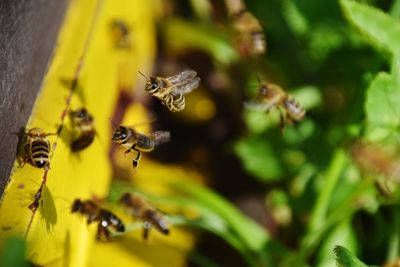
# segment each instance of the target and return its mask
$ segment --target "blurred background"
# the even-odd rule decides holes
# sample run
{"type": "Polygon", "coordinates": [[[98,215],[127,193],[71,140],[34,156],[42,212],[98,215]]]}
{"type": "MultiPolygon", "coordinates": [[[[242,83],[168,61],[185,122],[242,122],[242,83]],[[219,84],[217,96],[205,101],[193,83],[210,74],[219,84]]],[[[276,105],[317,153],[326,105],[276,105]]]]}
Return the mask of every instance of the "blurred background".
{"type": "MultiPolygon", "coordinates": [[[[148,1],[144,3],[112,2],[103,0],[81,7],[73,0],[65,24],[81,19],[72,12],[95,14],[82,39],[89,40],[87,50],[82,44],[82,72],[75,77],[80,87],[71,88],[71,109],[83,104],[95,117],[97,136],[92,146],[104,147],[106,170],[100,180],[77,186],[82,194],[68,192],[67,203],[59,204],[55,194],[57,214],[65,213],[87,233],[85,221],[67,212],[74,197],[98,199],[100,204],[117,213],[125,224],[127,233],[114,235],[111,242],[95,241],[95,230],[90,230],[86,256],[73,255],[75,261],[64,260],[75,252],[64,252],[50,261],[29,253],[27,257],[36,266],[76,266],[108,266],[116,262],[120,266],[260,266],[364,266],[362,262],[380,266],[398,266],[400,249],[400,212],[398,186],[400,180],[399,141],[400,111],[397,102],[400,98],[398,79],[399,64],[397,35],[399,31],[400,1],[262,0],[245,1],[179,0],[148,1]],[[146,79],[138,71],[147,76],[170,77],[186,69],[195,70],[201,79],[199,88],[186,95],[186,108],[180,112],[171,112],[157,99],[144,90],[146,79]],[[132,168],[133,154],[124,155],[124,150],[111,143],[111,134],[118,125],[135,126],[136,130],[144,134],[162,130],[171,131],[171,141],[143,154],[137,169],[132,168]],[[152,229],[149,240],[143,240],[140,220],[129,217],[117,202],[123,192],[139,193],[164,214],[171,228],[168,237],[152,229]],[[289,112],[283,103],[274,104],[269,112],[250,108],[245,104],[259,100],[257,93],[262,84],[278,84],[282,89],[282,95],[295,99],[306,112],[305,117],[292,125],[281,126],[280,116],[289,112]],[[102,103],[108,112],[101,113],[97,103],[102,103]],[[110,96],[102,98],[98,92],[107,92],[110,96]]],[[[90,171],[93,166],[78,160],[78,165],[90,171]]],[[[73,36],[66,34],[59,42],[70,43],[73,36]]],[[[12,250],[3,249],[3,259],[13,254],[12,250]]],[[[63,172],[52,166],[56,174],[63,172]]],[[[63,73],[55,72],[58,80],[63,73]]],[[[33,236],[31,242],[40,242],[33,236]]]]}

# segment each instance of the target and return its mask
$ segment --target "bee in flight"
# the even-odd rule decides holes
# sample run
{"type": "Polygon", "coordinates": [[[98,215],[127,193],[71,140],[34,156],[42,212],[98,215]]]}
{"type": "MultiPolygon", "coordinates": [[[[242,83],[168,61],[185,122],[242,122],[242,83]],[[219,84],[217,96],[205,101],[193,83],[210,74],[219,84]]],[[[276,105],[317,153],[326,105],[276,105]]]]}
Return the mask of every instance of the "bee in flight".
{"type": "Polygon", "coordinates": [[[125,154],[131,152],[132,150],[136,152],[136,156],[133,160],[133,166],[135,169],[138,165],[141,156],[141,152],[149,152],[160,145],[169,141],[170,139],[170,131],[159,131],[153,132],[147,135],[138,132],[132,127],[120,126],[114,131],[112,139],[117,145],[127,148],[125,154]]]}
{"type": "Polygon", "coordinates": [[[71,150],[75,152],[83,149],[88,147],[93,141],[96,133],[94,126],[94,122],[93,117],[89,114],[85,108],[82,108],[75,111],[72,111],[69,113],[71,120],[73,131],[73,140],[71,144],[71,150]]]}
{"type": "Polygon", "coordinates": [[[266,43],[264,34],[263,29],[261,25],[255,16],[244,8],[243,8],[238,11],[231,14],[231,18],[233,22],[233,27],[236,33],[236,40],[238,44],[240,52],[243,54],[257,55],[264,54],[266,50],[266,43]]]}
{"type": "Polygon", "coordinates": [[[185,99],[184,95],[190,92],[198,87],[200,82],[200,78],[196,76],[198,74],[192,70],[185,70],[175,75],[167,78],[156,76],[158,77],[146,77],[143,73],[139,72],[139,73],[146,78],[145,90],[149,92],[153,96],[159,99],[169,110],[173,112],[182,111],[185,107],[185,99]]]}
{"type": "Polygon", "coordinates": [[[51,134],[45,133],[42,129],[38,128],[34,128],[29,130],[26,134],[25,144],[24,149],[25,149],[24,156],[22,160],[22,166],[27,162],[33,166],[38,168],[42,168],[48,166],[49,164],[50,145],[50,141],[48,140],[47,136],[56,134],[51,134]]]}
{"type": "Polygon", "coordinates": [[[129,214],[138,220],[143,221],[143,239],[147,240],[150,229],[154,226],[158,231],[166,235],[170,234],[169,233],[169,224],[165,215],[161,212],[148,203],[144,198],[136,194],[132,194],[128,192],[122,195],[119,201],[127,210],[129,214]]]}
{"type": "Polygon", "coordinates": [[[87,223],[89,224],[93,222],[98,222],[98,226],[97,237],[101,240],[106,241],[110,239],[111,233],[109,229],[111,228],[115,231],[120,232],[125,232],[125,227],[123,223],[116,215],[109,211],[105,209],[99,208],[97,204],[90,200],[82,201],[79,199],[75,199],[71,209],[72,213],[78,212],[87,218],[87,223]]]}
{"type": "Polygon", "coordinates": [[[268,112],[272,109],[275,108],[279,109],[280,113],[280,127],[283,131],[286,124],[293,124],[300,121],[304,118],[306,112],[296,100],[292,96],[288,94],[279,86],[275,84],[267,83],[262,83],[258,91],[256,100],[245,105],[250,108],[260,109],[268,112]]]}
{"type": "Polygon", "coordinates": [[[130,30],[129,26],[123,21],[119,19],[116,19],[111,22],[110,26],[116,48],[125,49],[130,49],[132,45],[130,30]]]}

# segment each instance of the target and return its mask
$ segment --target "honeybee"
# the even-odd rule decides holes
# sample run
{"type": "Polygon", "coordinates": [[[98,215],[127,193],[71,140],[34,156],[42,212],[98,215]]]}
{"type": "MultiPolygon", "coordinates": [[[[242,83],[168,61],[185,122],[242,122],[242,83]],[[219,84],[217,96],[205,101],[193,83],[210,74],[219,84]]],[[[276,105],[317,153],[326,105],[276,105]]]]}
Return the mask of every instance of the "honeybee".
{"type": "Polygon", "coordinates": [[[89,224],[96,221],[98,222],[98,226],[97,237],[102,240],[109,240],[110,234],[109,227],[113,229],[118,232],[125,232],[125,227],[123,223],[116,215],[109,211],[105,209],[99,208],[97,204],[90,200],[82,201],[79,199],[75,199],[71,209],[72,213],[78,212],[83,215],[87,217],[87,223],[89,224]]]}
{"type": "Polygon", "coordinates": [[[93,117],[89,114],[85,108],[82,108],[75,111],[71,111],[69,114],[70,116],[73,129],[73,140],[71,144],[71,151],[78,151],[83,149],[89,146],[93,142],[96,132],[94,127],[94,123],[93,117]]]}
{"type": "Polygon", "coordinates": [[[158,77],[146,77],[143,73],[138,72],[147,79],[145,89],[147,91],[153,96],[159,99],[169,110],[173,112],[182,111],[185,107],[185,99],[184,95],[190,92],[198,87],[200,82],[200,78],[196,76],[198,74],[192,70],[185,70],[175,75],[167,78],[156,76],[158,77]]]}
{"type": "Polygon", "coordinates": [[[280,113],[280,126],[283,131],[286,124],[293,124],[300,121],[304,118],[306,112],[304,108],[290,95],[285,92],[281,87],[275,84],[267,83],[262,83],[258,91],[256,101],[251,102],[246,104],[246,106],[252,108],[256,108],[264,110],[268,112],[273,108],[279,109],[280,113]]]}
{"type": "Polygon", "coordinates": [[[115,44],[116,47],[122,49],[130,49],[132,45],[130,30],[129,26],[123,21],[118,19],[116,19],[111,22],[110,28],[111,27],[112,34],[114,38],[115,44]]]}
{"type": "Polygon", "coordinates": [[[233,22],[233,27],[236,32],[236,40],[239,46],[240,52],[244,54],[258,55],[266,53],[266,42],[265,37],[262,26],[254,15],[247,10],[243,8],[236,12],[231,15],[231,18],[233,22]]]}
{"type": "Polygon", "coordinates": [[[169,225],[166,216],[161,212],[148,203],[143,197],[127,192],[122,195],[119,201],[128,211],[130,215],[139,220],[143,222],[143,239],[147,240],[150,229],[154,226],[158,231],[166,235],[170,234],[169,233],[169,225]]]}
{"type": "Polygon", "coordinates": [[[138,132],[133,128],[125,126],[120,126],[114,131],[112,139],[118,146],[122,146],[128,149],[125,153],[126,154],[133,150],[137,154],[132,163],[134,168],[137,167],[141,156],[141,152],[149,152],[160,145],[169,141],[170,139],[170,131],[159,131],[153,132],[147,135],[138,132]]]}
{"type": "Polygon", "coordinates": [[[34,128],[29,130],[26,134],[25,147],[24,145],[25,152],[22,165],[23,165],[27,162],[33,166],[39,168],[45,167],[49,165],[50,143],[46,136],[52,135],[56,134],[51,134],[45,133],[42,129],[38,128],[34,128]]]}

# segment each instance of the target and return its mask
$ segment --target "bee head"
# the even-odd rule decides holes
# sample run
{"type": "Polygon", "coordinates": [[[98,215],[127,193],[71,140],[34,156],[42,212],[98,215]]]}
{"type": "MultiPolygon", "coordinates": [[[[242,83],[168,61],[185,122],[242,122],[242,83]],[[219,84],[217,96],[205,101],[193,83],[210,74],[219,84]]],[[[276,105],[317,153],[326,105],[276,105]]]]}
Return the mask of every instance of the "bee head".
{"type": "Polygon", "coordinates": [[[112,139],[113,141],[124,140],[128,137],[128,131],[127,127],[121,126],[120,126],[114,131],[112,139]]]}
{"type": "Polygon", "coordinates": [[[150,92],[154,92],[155,91],[159,88],[159,81],[158,83],[157,78],[151,77],[147,81],[145,90],[150,92]]]}
{"type": "Polygon", "coordinates": [[[83,204],[81,200],[79,199],[75,199],[75,200],[72,206],[71,211],[73,213],[79,211],[82,207],[83,204]]]}
{"type": "Polygon", "coordinates": [[[265,96],[267,95],[269,91],[268,86],[263,84],[263,86],[262,84],[258,91],[258,95],[261,96],[265,96]]]}
{"type": "Polygon", "coordinates": [[[47,136],[47,135],[42,129],[38,128],[33,128],[29,130],[26,135],[32,138],[43,138],[47,136]]]}

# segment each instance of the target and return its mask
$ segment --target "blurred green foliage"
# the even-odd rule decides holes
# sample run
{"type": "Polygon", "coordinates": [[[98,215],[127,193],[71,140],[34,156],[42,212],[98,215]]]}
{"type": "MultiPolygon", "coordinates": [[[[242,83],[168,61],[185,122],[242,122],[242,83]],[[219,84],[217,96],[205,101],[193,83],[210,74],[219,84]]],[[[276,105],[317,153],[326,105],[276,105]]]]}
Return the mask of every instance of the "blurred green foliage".
{"type": "MultiPolygon", "coordinates": [[[[231,150],[241,162],[248,179],[253,179],[258,186],[256,194],[264,196],[263,204],[270,222],[259,226],[210,189],[188,185],[171,185],[179,194],[158,199],[159,203],[193,208],[201,215],[197,220],[171,216],[173,223],[197,227],[212,232],[235,248],[249,266],[355,266],[367,266],[354,256],[369,264],[383,265],[400,258],[399,202],[398,185],[400,178],[399,144],[400,110],[400,53],[400,1],[308,0],[297,0],[246,1],[247,8],[257,17],[263,26],[268,44],[267,53],[256,58],[242,57],[229,41],[229,18],[216,12],[207,16],[218,4],[205,5],[204,1],[192,0],[193,7],[185,10],[183,18],[168,19],[161,26],[165,49],[178,55],[184,49],[193,49],[210,59],[202,73],[222,72],[230,81],[225,84],[227,92],[225,105],[233,105],[246,129],[235,135],[231,150]],[[268,113],[246,109],[244,103],[255,98],[259,78],[278,84],[296,98],[307,111],[305,119],[295,125],[286,127],[283,134],[279,128],[279,110],[272,110],[268,113]],[[379,153],[365,153],[371,144],[387,149],[397,156],[380,157],[379,153]],[[360,150],[353,149],[356,143],[367,144],[360,150]],[[218,22],[211,23],[210,16],[218,22]],[[379,170],[370,172],[369,167],[379,170]]],[[[203,86],[219,91],[205,81],[203,86]]],[[[225,177],[226,185],[236,177],[225,177]]],[[[151,199],[157,203],[157,197],[151,199]]]]}

